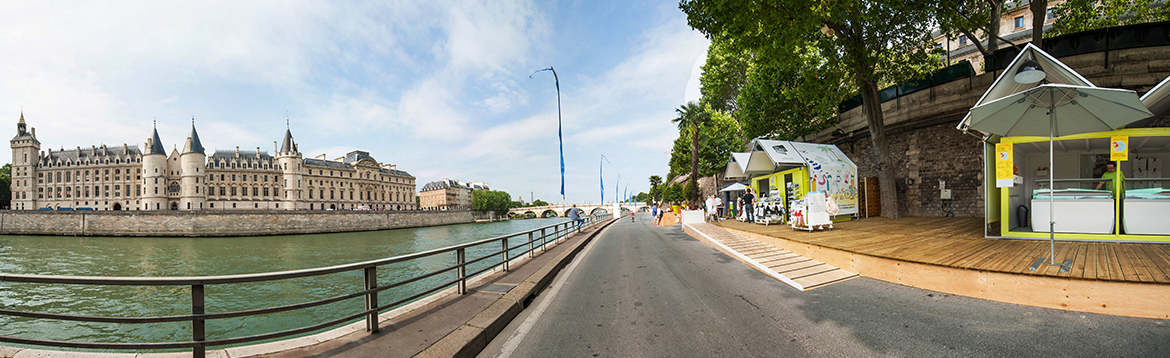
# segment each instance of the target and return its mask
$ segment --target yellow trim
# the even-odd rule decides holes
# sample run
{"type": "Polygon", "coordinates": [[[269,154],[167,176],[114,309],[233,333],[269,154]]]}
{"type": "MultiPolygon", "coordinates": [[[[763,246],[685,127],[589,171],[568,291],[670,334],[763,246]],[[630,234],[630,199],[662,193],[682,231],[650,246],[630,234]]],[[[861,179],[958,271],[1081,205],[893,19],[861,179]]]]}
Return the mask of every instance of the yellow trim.
{"type": "MultiPolygon", "coordinates": [[[[1059,240],[1064,239],[1069,239],[1099,241],[1130,241],[1153,242],[1170,242],[1170,235],[1135,235],[1123,234],[1119,235],[1115,234],[1090,234],[1068,233],[1056,233],[1055,238],[1059,240]]],[[[1036,238],[1049,239],[1049,234],[1045,232],[1008,232],[1001,236],[1007,237],[1028,238],[1036,238]]]]}
{"type": "MultiPolygon", "coordinates": [[[[1134,128],[1132,129],[1121,129],[1113,131],[1088,133],[1064,136],[1053,138],[1058,141],[1065,140],[1085,139],[1110,138],[1113,136],[1124,135],[1135,137],[1170,136],[1170,128],[1134,128]]],[[[1050,139],[1046,136],[1016,136],[1014,137],[1002,137],[999,143],[1019,143],[1046,142],[1050,139]]]]}

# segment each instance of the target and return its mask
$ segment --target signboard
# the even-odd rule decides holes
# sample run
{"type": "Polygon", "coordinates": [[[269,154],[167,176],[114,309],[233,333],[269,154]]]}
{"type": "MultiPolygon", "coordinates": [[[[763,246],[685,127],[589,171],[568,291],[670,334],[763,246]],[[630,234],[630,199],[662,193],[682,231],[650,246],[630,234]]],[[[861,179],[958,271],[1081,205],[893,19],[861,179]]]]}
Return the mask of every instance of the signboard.
{"type": "Polygon", "coordinates": [[[1013,144],[1011,143],[996,143],[995,169],[996,187],[1012,187],[1014,175],[1013,144]]]}
{"type": "Polygon", "coordinates": [[[1128,136],[1122,136],[1112,136],[1111,139],[1110,152],[1111,156],[1110,161],[1128,161],[1128,136]]]}

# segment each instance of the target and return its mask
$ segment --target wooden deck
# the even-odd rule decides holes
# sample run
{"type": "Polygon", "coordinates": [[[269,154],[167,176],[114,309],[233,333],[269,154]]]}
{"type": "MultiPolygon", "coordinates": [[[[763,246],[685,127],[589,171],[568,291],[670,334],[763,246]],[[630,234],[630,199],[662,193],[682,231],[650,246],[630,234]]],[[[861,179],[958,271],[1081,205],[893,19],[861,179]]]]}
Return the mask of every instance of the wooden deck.
{"type": "Polygon", "coordinates": [[[834,224],[835,228],[830,231],[794,231],[786,225],[757,225],[728,220],[719,222],[721,226],[798,242],[884,258],[958,268],[1029,275],[1038,275],[1110,281],[1170,284],[1170,244],[1105,243],[1095,242],[1055,242],[1055,262],[1062,262],[1069,257],[1075,258],[1069,273],[1059,273],[1059,266],[1045,265],[1034,271],[1027,270],[1036,259],[1049,254],[1049,242],[1045,240],[991,239],[983,237],[984,227],[982,218],[905,217],[901,219],[870,218],[834,224]]]}

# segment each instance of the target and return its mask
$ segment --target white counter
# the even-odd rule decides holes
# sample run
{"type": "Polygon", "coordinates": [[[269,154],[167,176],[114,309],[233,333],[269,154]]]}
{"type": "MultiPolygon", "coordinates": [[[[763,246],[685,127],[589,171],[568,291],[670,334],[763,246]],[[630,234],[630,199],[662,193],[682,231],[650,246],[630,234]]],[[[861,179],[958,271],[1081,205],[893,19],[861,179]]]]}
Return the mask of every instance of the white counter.
{"type": "MultiPolygon", "coordinates": [[[[1086,233],[1109,234],[1113,232],[1114,226],[1114,215],[1115,203],[1113,199],[1058,199],[1054,201],[1055,213],[1055,232],[1064,233],[1086,233]]],[[[1031,208],[1032,226],[1033,232],[1049,232],[1049,199],[1033,199],[1031,208]]]]}
{"type": "Polygon", "coordinates": [[[1170,200],[1162,199],[1139,199],[1127,198],[1123,201],[1124,211],[1123,222],[1122,224],[1127,234],[1137,234],[1170,235],[1170,200]]]}

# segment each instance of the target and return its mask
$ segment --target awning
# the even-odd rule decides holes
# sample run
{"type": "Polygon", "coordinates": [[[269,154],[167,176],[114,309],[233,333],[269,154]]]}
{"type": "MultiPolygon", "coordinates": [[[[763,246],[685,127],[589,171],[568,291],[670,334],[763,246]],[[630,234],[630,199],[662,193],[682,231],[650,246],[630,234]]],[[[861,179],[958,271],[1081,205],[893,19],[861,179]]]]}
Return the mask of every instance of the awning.
{"type": "Polygon", "coordinates": [[[725,178],[732,180],[745,179],[751,177],[744,173],[746,167],[750,159],[751,153],[743,152],[745,153],[731,153],[731,158],[729,159],[727,167],[725,171],[725,178]]]}
{"type": "Polygon", "coordinates": [[[738,183],[733,183],[720,190],[720,192],[728,192],[745,191],[747,188],[746,182],[736,182],[738,183]]]}

